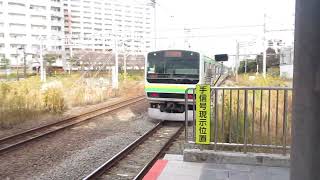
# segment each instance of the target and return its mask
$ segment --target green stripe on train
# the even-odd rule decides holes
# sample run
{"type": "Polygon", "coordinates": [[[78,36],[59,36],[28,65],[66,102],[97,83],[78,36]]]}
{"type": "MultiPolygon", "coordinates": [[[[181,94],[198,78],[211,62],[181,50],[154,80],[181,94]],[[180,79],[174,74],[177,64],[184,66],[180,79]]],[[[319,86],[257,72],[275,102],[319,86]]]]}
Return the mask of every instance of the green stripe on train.
{"type": "MultiPolygon", "coordinates": [[[[174,88],[145,88],[146,93],[147,92],[151,92],[164,93],[180,93],[184,94],[186,89],[188,88],[183,89],[181,88],[178,89],[174,88]]],[[[192,90],[189,90],[189,93],[192,93],[192,90]]]]}

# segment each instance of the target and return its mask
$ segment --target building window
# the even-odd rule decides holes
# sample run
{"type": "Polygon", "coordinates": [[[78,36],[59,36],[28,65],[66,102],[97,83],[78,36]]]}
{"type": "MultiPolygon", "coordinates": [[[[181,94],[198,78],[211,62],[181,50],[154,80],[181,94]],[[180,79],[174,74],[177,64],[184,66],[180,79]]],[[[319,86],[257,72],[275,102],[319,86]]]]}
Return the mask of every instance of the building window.
{"type": "Polygon", "coordinates": [[[60,12],[60,7],[51,7],[51,10],[56,12],[60,12]]]}
{"type": "Polygon", "coordinates": [[[11,23],[10,22],[9,27],[15,28],[13,27],[19,28],[26,27],[26,24],[21,24],[11,23]]]}
{"type": "Polygon", "coordinates": [[[12,38],[21,38],[26,37],[26,34],[10,34],[8,35],[12,38]]]}
{"type": "Polygon", "coordinates": [[[25,15],[26,14],[18,13],[8,13],[9,16],[16,17],[24,17],[25,15]]]}
{"type": "MultiPolygon", "coordinates": [[[[8,5],[12,7],[25,7],[25,4],[23,3],[9,2],[8,1],[8,5]]],[[[1,4],[2,4],[2,3],[1,2],[1,4]]]]}
{"type": "MultiPolygon", "coordinates": [[[[55,16],[51,16],[51,20],[56,21],[60,21],[61,19],[61,17],[55,16]]],[[[45,17],[45,16],[44,15],[44,17],[45,17]]]]}
{"type": "Polygon", "coordinates": [[[61,31],[61,27],[59,26],[51,26],[51,30],[60,31],[61,31]]]}
{"type": "Polygon", "coordinates": [[[46,16],[36,15],[31,15],[31,19],[44,20],[46,20],[46,16]]]}
{"type": "Polygon", "coordinates": [[[46,7],[44,6],[34,5],[30,5],[30,9],[33,9],[37,11],[46,10],[46,7]]]}

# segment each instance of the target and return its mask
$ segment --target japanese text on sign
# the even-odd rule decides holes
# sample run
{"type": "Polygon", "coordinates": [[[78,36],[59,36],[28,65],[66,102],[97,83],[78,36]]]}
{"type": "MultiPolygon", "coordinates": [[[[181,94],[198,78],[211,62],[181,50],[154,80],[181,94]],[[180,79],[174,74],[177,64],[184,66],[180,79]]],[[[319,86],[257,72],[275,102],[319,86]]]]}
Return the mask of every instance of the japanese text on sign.
{"type": "Polygon", "coordinates": [[[210,93],[210,85],[196,85],[196,135],[196,143],[199,144],[209,144],[210,142],[210,93]]]}

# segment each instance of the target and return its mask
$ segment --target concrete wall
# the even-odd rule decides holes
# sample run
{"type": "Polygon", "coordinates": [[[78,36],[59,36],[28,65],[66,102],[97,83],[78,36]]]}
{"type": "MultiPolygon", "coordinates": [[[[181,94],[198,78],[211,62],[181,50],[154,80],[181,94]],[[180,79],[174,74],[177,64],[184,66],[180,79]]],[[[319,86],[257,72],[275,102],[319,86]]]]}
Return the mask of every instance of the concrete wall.
{"type": "Polygon", "coordinates": [[[280,65],[280,76],[286,78],[293,78],[293,65],[280,65]]]}

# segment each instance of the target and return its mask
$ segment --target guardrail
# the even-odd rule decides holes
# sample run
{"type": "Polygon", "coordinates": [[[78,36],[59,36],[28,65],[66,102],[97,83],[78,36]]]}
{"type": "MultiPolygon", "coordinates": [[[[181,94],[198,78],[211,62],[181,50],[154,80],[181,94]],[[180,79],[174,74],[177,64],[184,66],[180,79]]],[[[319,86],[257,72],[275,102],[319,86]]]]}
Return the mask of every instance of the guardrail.
{"type": "MultiPolygon", "coordinates": [[[[279,149],[285,155],[290,147],[291,142],[292,96],[292,88],[282,87],[211,87],[211,116],[210,123],[211,125],[210,144],[214,145],[214,149],[216,150],[218,146],[238,147],[245,153],[250,149],[255,150],[255,148],[272,149],[274,153],[279,153],[279,149]]],[[[193,120],[191,123],[192,129],[188,128],[188,122],[186,121],[185,138],[186,142],[194,144],[195,142],[195,113],[196,105],[195,101],[196,97],[194,88],[186,89],[185,100],[185,104],[190,103],[188,100],[188,94],[193,93],[193,101],[191,102],[193,107],[193,120]],[[189,131],[192,131],[190,136],[189,131]]],[[[188,113],[186,110],[185,114],[185,118],[188,119],[188,113]]]]}

